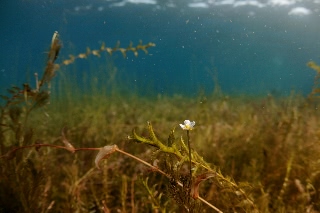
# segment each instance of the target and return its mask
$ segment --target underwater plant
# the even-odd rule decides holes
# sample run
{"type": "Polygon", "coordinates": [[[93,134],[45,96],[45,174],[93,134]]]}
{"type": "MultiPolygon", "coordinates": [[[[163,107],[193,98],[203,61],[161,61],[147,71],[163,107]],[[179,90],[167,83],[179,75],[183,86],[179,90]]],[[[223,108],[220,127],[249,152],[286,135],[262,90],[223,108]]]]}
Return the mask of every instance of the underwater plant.
{"type": "Polygon", "coordinates": [[[151,42],[144,44],[143,45],[142,40],[140,40],[138,45],[137,46],[133,46],[133,42],[130,42],[129,47],[125,48],[120,47],[120,42],[118,41],[115,47],[111,48],[110,47],[106,47],[104,41],[102,44],[100,48],[101,49],[91,50],[88,46],[85,53],[81,53],[75,56],[73,55],[69,55],[69,59],[64,60],[61,65],[69,65],[75,62],[76,59],[85,59],[89,56],[92,55],[98,57],[100,57],[102,52],[106,52],[112,55],[113,53],[118,51],[121,52],[124,58],[126,57],[127,52],[133,52],[136,57],[138,57],[138,51],[141,50],[145,52],[145,54],[149,54],[147,49],[151,47],[155,47],[155,44],[151,42]]]}
{"type": "MultiPolygon", "coordinates": [[[[66,136],[66,129],[62,128],[60,136],[54,141],[61,141],[65,146],[44,143],[38,140],[34,144],[34,137],[32,128],[28,124],[30,113],[36,109],[46,106],[49,102],[50,92],[51,87],[50,83],[61,65],[68,65],[74,62],[78,58],[86,58],[91,54],[99,57],[102,51],[106,51],[111,54],[116,51],[120,51],[125,57],[126,51],[133,51],[135,56],[138,56],[138,50],[148,51],[146,49],[155,45],[152,42],[144,46],[141,41],[137,47],[133,47],[131,42],[128,48],[120,48],[118,43],[116,47],[111,49],[102,45],[99,50],[91,50],[88,48],[86,53],[82,53],[63,61],[60,65],[55,63],[60,52],[61,46],[58,32],[54,32],[47,60],[47,65],[41,80],[38,80],[38,74],[35,74],[36,80],[36,88],[32,89],[28,84],[25,84],[23,89],[14,86],[9,92],[13,95],[10,97],[2,96],[6,103],[1,109],[1,159],[16,159],[2,170],[2,175],[9,177],[16,176],[14,183],[18,185],[24,175],[28,184],[17,189],[13,187],[15,191],[11,192],[19,196],[22,207],[16,206],[7,207],[7,209],[22,209],[26,212],[40,211],[45,206],[36,206],[32,205],[37,197],[41,195],[44,185],[40,184],[43,175],[32,160],[28,157],[32,151],[26,156],[18,150],[35,148],[37,152],[44,147],[48,147],[67,150],[73,153],[80,151],[90,151],[95,150],[99,151],[95,159],[95,163],[98,169],[101,160],[108,158],[113,152],[119,152],[128,156],[144,164],[168,178],[170,185],[170,190],[173,196],[182,207],[189,212],[198,212],[200,207],[198,200],[219,212],[220,210],[199,196],[199,184],[206,179],[215,177],[217,174],[217,179],[228,182],[233,187],[237,187],[235,183],[225,178],[218,172],[213,173],[212,171],[195,176],[195,182],[193,179],[193,170],[198,171],[211,168],[195,151],[191,151],[190,142],[189,131],[193,129],[195,122],[186,121],[180,125],[182,129],[187,131],[188,145],[188,149],[181,137],[182,150],[178,149],[176,143],[173,129],[170,134],[167,146],[158,140],[150,123],[148,125],[149,132],[151,135],[151,140],[138,136],[135,132],[128,139],[148,144],[158,148],[157,152],[169,154],[161,163],[165,164],[165,172],[158,167],[150,164],[145,161],[118,148],[118,145],[110,145],[99,148],[75,148],[69,141],[66,136]],[[189,179],[179,173],[183,165],[189,159],[189,179]],[[7,135],[8,130],[15,134],[15,143],[11,146],[7,147],[4,142],[12,140],[7,135]],[[29,167],[30,171],[33,171],[31,176],[24,172],[24,167],[29,167]],[[28,187],[33,187],[38,190],[31,194],[28,191],[28,187]],[[19,122],[23,116],[24,122],[19,122]],[[17,171],[22,172],[13,172],[13,167],[17,171]],[[173,158],[172,154],[176,156],[177,158],[173,158]],[[193,163],[196,167],[192,168],[193,163]]],[[[7,189],[1,193],[6,194],[11,190],[7,189]]],[[[6,179],[1,185],[7,184],[5,183],[11,179],[6,179]]],[[[240,189],[239,190],[245,195],[245,193],[240,189]]],[[[52,201],[49,206],[53,205],[52,201]]]]}
{"type": "Polygon", "coordinates": [[[76,63],[76,59],[90,59],[90,55],[99,57],[103,52],[124,54],[130,51],[136,52],[154,46],[150,44],[136,46],[108,48],[103,45],[98,50],[90,50],[57,63],[61,47],[58,33],[54,33],[43,76],[36,74],[36,85],[33,89],[29,84],[8,89],[9,95],[1,96],[5,103],[1,106],[0,135],[0,212],[163,212],[320,212],[319,119],[319,113],[314,107],[302,106],[308,98],[293,94],[283,99],[277,99],[271,96],[254,98],[242,96],[238,97],[228,96],[221,93],[208,97],[201,93],[198,98],[159,96],[153,100],[135,96],[102,96],[99,90],[86,100],[76,103],[69,100],[57,104],[52,97],[52,81],[61,67],[76,63]],[[178,123],[186,115],[193,117],[195,121],[185,120],[182,125],[178,123]],[[185,108],[182,113],[181,105],[194,106],[185,108]]]}
{"type": "Polygon", "coordinates": [[[314,82],[312,90],[308,96],[308,100],[314,102],[314,101],[319,99],[320,91],[320,66],[315,63],[314,61],[311,61],[307,63],[307,66],[316,71],[316,74],[314,78],[314,82]]]}
{"type": "MultiPolygon", "coordinates": [[[[105,51],[111,54],[116,51],[120,51],[125,56],[127,51],[131,51],[138,57],[138,50],[142,50],[147,54],[147,48],[155,46],[152,42],[144,46],[141,41],[139,45],[135,47],[130,43],[129,47],[125,48],[120,48],[119,43],[113,48],[105,47],[104,43],[99,50],[90,50],[88,47],[86,53],[81,53],[76,56],[70,55],[68,59],[63,61],[60,65],[55,63],[60,53],[61,45],[58,32],[54,32],[51,43],[50,49],[48,53],[47,64],[41,80],[38,80],[38,73],[35,74],[36,82],[36,88],[32,89],[28,84],[24,84],[22,88],[13,86],[9,91],[12,97],[4,96],[0,96],[6,101],[5,105],[1,107],[1,159],[8,159],[14,158],[13,164],[7,166],[11,168],[4,168],[1,173],[9,177],[14,175],[18,185],[24,175],[27,179],[27,185],[11,193],[19,195],[23,211],[28,212],[39,211],[39,207],[35,207],[30,204],[34,203],[37,196],[41,196],[42,185],[38,183],[42,182],[37,178],[42,178],[41,171],[37,169],[33,162],[28,157],[24,157],[22,152],[18,150],[35,148],[37,152],[43,147],[48,147],[67,150],[73,153],[85,150],[87,151],[98,150],[99,152],[95,159],[95,163],[98,169],[101,160],[109,157],[109,155],[117,151],[130,157],[152,168],[156,171],[171,179],[171,183],[178,185],[183,188],[188,188],[188,193],[185,195],[188,199],[188,211],[191,211],[190,203],[189,199],[191,190],[191,185],[187,187],[177,180],[173,182],[171,175],[167,174],[156,167],[126,152],[119,149],[117,145],[110,145],[99,148],[75,148],[67,139],[65,133],[65,128],[62,129],[61,136],[56,140],[61,140],[64,146],[42,143],[40,140],[33,144],[33,131],[28,123],[29,117],[31,112],[48,104],[50,95],[51,82],[61,65],[68,65],[74,62],[78,58],[87,58],[90,54],[100,57],[100,53],[105,51]],[[8,148],[4,142],[12,140],[6,136],[8,131],[15,133],[15,143],[8,148]],[[27,174],[23,172],[12,174],[12,168],[24,170],[24,167],[30,167],[29,169],[33,171],[32,178],[27,174]],[[28,193],[28,187],[35,187],[35,184],[38,184],[38,192],[33,194],[28,193]],[[23,116],[24,122],[19,122],[23,116]]],[[[194,122],[189,123],[185,122],[185,125],[181,127],[187,130],[188,138],[190,170],[189,184],[192,183],[191,158],[191,151],[189,137],[189,130],[193,130],[194,122]]],[[[217,208],[208,203],[199,196],[197,190],[193,189],[194,197],[201,200],[220,212],[217,208]]],[[[15,206],[7,207],[7,209],[19,209],[17,202],[15,206]]],[[[7,187],[8,192],[4,191],[1,193],[6,195],[10,191],[7,187]]],[[[10,178],[0,184],[6,184],[6,181],[10,182],[10,178]]],[[[152,129],[150,124],[150,131],[152,129]]],[[[54,203],[50,203],[50,206],[54,203]]]]}
{"type": "Polygon", "coordinates": [[[199,200],[219,212],[223,212],[199,196],[199,184],[204,181],[210,178],[222,185],[225,190],[229,190],[238,195],[233,199],[240,199],[239,202],[242,202],[242,208],[253,212],[258,211],[255,205],[251,199],[246,193],[245,190],[238,186],[231,178],[223,176],[219,169],[210,167],[210,166],[196,151],[191,149],[190,142],[189,131],[193,129],[195,122],[190,122],[189,120],[185,120],[184,125],[180,124],[181,128],[187,132],[188,147],[182,138],[177,141],[174,135],[174,128],[169,135],[167,145],[159,140],[156,135],[150,122],[148,122],[148,126],[149,138],[140,136],[133,130],[132,136],[129,136],[129,140],[139,143],[145,144],[156,148],[155,154],[158,161],[157,165],[165,171],[167,177],[170,178],[170,185],[172,196],[177,202],[184,207],[187,212],[199,212],[201,208],[196,200],[199,200]],[[187,174],[183,174],[184,164],[190,162],[189,167],[189,179],[187,174]],[[190,195],[194,200],[190,200],[190,195]]]}
{"type": "MultiPolygon", "coordinates": [[[[46,204],[49,210],[54,203],[53,201],[50,204],[42,203],[35,204],[39,198],[44,196],[43,193],[47,193],[47,189],[45,184],[50,184],[50,179],[47,179],[48,183],[44,183],[45,172],[37,164],[37,159],[31,159],[32,151],[25,155],[17,150],[34,148],[38,152],[42,146],[68,150],[72,152],[78,151],[66,139],[64,127],[59,138],[54,139],[54,143],[60,139],[65,146],[49,144],[42,144],[42,139],[35,139],[35,131],[30,121],[30,117],[31,113],[41,108],[47,107],[49,103],[51,91],[51,81],[56,76],[56,72],[63,66],[71,64],[78,58],[86,58],[90,55],[99,56],[104,51],[111,54],[119,50],[125,56],[128,51],[133,52],[135,56],[138,56],[138,51],[143,50],[146,54],[148,48],[156,46],[151,42],[145,45],[141,41],[137,46],[133,46],[132,41],[127,48],[120,47],[120,41],[114,48],[106,47],[103,43],[99,50],[90,50],[88,47],[86,53],[81,53],[76,56],[70,55],[69,59],[65,60],[60,64],[56,63],[62,46],[60,41],[58,32],[55,31],[52,36],[50,48],[48,52],[46,65],[42,76],[39,81],[39,74],[35,72],[35,78],[36,84],[34,89],[27,83],[23,84],[22,87],[12,86],[8,91],[9,95],[1,95],[0,97],[4,100],[4,104],[1,108],[0,115],[0,151],[1,159],[6,159],[9,161],[1,161],[1,178],[0,183],[0,200],[2,200],[2,204],[0,208],[0,212],[4,211],[9,212],[21,211],[26,212],[44,212],[46,204]],[[10,202],[9,194],[15,198],[15,202],[10,202]]],[[[45,111],[44,113],[48,118],[49,116],[45,111]]]]}

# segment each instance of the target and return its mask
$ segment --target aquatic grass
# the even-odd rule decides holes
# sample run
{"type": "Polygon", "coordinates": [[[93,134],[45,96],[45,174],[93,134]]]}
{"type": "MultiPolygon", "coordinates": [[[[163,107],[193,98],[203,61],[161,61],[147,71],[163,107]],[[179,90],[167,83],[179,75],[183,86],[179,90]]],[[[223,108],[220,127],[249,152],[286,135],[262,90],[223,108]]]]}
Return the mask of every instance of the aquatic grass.
{"type": "MultiPolygon", "coordinates": [[[[198,99],[178,95],[168,96],[162,95],[152,98],[141,97],[136,94],[108,93],[101,93],[99,88],[92,89],[91,95],[81,99],[72,96],[81,96],[81,90],[70,82],[61,90],[69,95],[50,99],[50,104],[44,104],[32,109],[28,116],[26,126],[22,126],[26,111],[23,107],[26,102],[25,93],[29,102],[33,97],[27,88],[10,89],[17,96],[12,99],[10,107],[2,106],[1,133],[2,150],[0,162],[1,166],[0,192],[1,212],[117,212],[184,212],[188,211],[201,212],[313,212],[320,211],[319,123],[319,111],[312,105],[307,103],[305,98],[293,93],[289,97],[276,98],[272,96],[261,97],[229,96],[219,92],[219,96],[199,94],[198,99]],[[192,149],[188,148],[185,132],[177,128],[186,115],[197,122],[197,127],[192,132],[192,149]],[[190,149],[193,169],[191,181],[189,177],[189,153],[190,149]],[[188,184],[192,186],[190,199],[188,184]],[[96,166],[95,159],[99,161],[99,170],[96,166]],[[194,106],[185,108],[181,111],[181,106],[194,106]]],[[[51,98],[55,85],[50,77],[51,84],[50,93],[51,98]]]]}
{"type": "MultiPolygon", "coordinates": [[[[300,99],[293,96],[285,100],[277,101],[270,97],[250,102],[244,102],[240,99],[217,100],[208,98],[211,111],[208,111],[207,120],[203,119],[198,124],[193,136],[194,148],[208,162],[219,167],[222,173],[231,177],[237,182],[248,182],[244,189],[249,191],[255,203],[262,212],[282,208],[288,209],[303,208],[313,202],[312,208],[317,209],[317,191],[311,191],[317,184],[319,167],[316,160],[320,150],[316,147],[317,124],[317,111],[309,108],[300,109],[299,106],[304,102],[294,101],[290,99],[300,99]],[[290,202],[290,193],[294,196],[304,197],[310,195],[310,201],[305,200],[303,204],[290,202]],[[292,151],[295,151],[295,156],[292,161],[290,174],[286,172],[292,151]],[[297,183],[305,190],[303,195],[295,191],[297,183]],[[282,187],[286,181],[288,186],[282,187]],[[282,201],[279,203],[279,195],[282,201]]],[[[59,131],[58,127],[65,122],[64,113],[74,113],[75,122],[70,121],[67,135],[73,144],[78,144],[82,146],[99,147],[106,144],[117,144],[129,152],[141,157],[147,161],[150,157],[150,148],[129,144],[125,139],[128,132],[135,127],[146,136],[145,122],[150,116],[159,114],[154,126],[158,138],[166,141],[171,128],[174,126],[172,121],[174,117],[181,118],[180,112],[176,104],[182,97],[159,97],[160,101],[153,101],[134,99],[109,99],[109,105],[94,106],[92,102],[84,102],[73,107],[72,112],[54,112],[53,102],[49,107],[47,113],[53,116],[49,123],[60,124],[51,126],[56,130],[46,133],[41,133],[47,126],[38,126],[37,137],[42,138],[50,138],[53,143],[59,131]],[[132,113],[139,113],[139,119],[132,117],[128,121],[128,116],[132,113]],[[165,109],[168,109],[168,125],[164,122],[165,109]],[[146,108],[139,107],[142,102],[146,108]],[[152,106],[152,111],[145,110],[152,106]]],[[[115,202],[111,194],[120,194],[121,184],[116,178],[120,175],[125,173],[129,184],[132,173],[145,173],[146,171],[124,157],[118,156],[108,159],[106,166],[100,165],[108,171],[106,184],[98,177],[102,172],[96,171],[82,184],[91,186],[95,196],[104,194],[95,185],[100,182],[106,185],[109,200],[104,200],[109,209],[113,209],[123,204],[115,202]],[[91,179],[96,181],[91,183],[91,179]]],[[[46,151],[47,166],[54,168],[57,162],[65,164],[65,173],[78,167],[79,178],[92,168],[94,155],[82,153],[76,154],[76,161],[72,155],[66,155],[66,153],[46,150],[41,148],[40,152],[46,151]],[[84,165],[80,170],[80,165],[84,165]]],[[[204,195],[206,199],[223,211],[227,211],[237,205],[238,195],[230,196],[230,192],[225,191],[226,187],[213,179],[201,184],[199,192],[204,195]],[[229,203],[230,197],[236,203],[229,203]]],[[[66,179],[50,172],[52,187],[63,193],[68,191],[56,188],[59,184],[52,179],[66,179]]],[[[150,176],[148,184],[167,185],[166,181],[150,176]]],[[[60,208],[67,200],[61,198],[55,202],[54,209],[60,208]]],[[[136,186],[134,190],[142,190],[134,197],[142,199],[143,188],[136,186]]],[[[142,211],[148,211],[137,200],[134,206],[142,211]]],[[[186,109],[186,113],[195,115],[199,109],[186,109]]],[[[85,203],[87,192],[79,189],[82,196],[81,200],[85,203]]],[[[192,105],[195,101],[184,97],[184,103],[192,105]]],[[[131,190],[128,184],[127,194],[131,190]]],[[[86,206],[77,204],[78,208],[86,206]]],[[[155,154],[154,161],[158,159],[155,154]]],[[[71,182],[67,185],[75,184],[71,182]]],[[[131,206],[127,206],[127,211],[131,206]]]]}

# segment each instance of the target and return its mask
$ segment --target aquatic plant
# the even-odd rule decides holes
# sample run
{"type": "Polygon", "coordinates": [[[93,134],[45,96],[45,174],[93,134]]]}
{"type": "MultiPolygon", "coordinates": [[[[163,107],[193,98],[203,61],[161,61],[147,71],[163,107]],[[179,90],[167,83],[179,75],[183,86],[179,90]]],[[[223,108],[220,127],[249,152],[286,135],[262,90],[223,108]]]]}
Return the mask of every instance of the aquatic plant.
{"type": "MultiPolygon", "coordinates": [[[[107,47],[103,44],[99,50],[91,50],[87,47],[87,52],[79,54],[76,56],[70,55],[70,59],[65,60],[60,64],[56,63],[61,49],[61,44],[57,30],[52,36],[50,48],[48,52],[46,66],[42,76],[39,81],[38,73],[35,73],[35,79],[36,83],[35,88],[31,88],[30,84],[26,83],[21,87],[13,86],[8,90],[9,95],[2,95],[0,96],[6,103],[1,107],[0,118],[0,146],[1,158],[10,159],[15,159],[5,162],[1,162],[1,176],[6,178],[1,179],[0,183],[1,187],[0,196],[4,204],[1,208],[5,211],[44,212],[46,203],[35,204],[38,199],[44,196],[42,193],[47,193],[46,184],[50,184],[50,182],[44,183],[44,178],[45,174],[42,168],[35,162],[37,159],[31,159],[30,156],[34,152],[30,151],[26,156],[21,152],[16,152],[21,149],[35,148],[37,153],[42,146],[62,149],[66,149],[72,152],[78,151],[67,140],[63,129],[61,132],[61,136],[53,141],[61,140],[65,146],[54,145],[50,144],[42,144],[40,139],[35,140],[34,128],[30,123],[30,114],[37,109],[45,107],[49,104],[51,89],[51,82],[60,68],[74,62],[78,58],[86,58],[90,55],[94,55],[100,57],[100,53],[105,51],[111,54],[116,51],[120,51],[125,56],[128,51],[132,51],[138,57],[138,51],[141,50],[147,53],[147,49],[156,45],[153,43],[143,44],[142,41],[135,47],[131,44],[126,48],[120,48],[120,42],[113,48],[107,47]],[[12,195],[16,198],[14,203],[10,202],[8,195],[12,195]]],[[[49,116],[45,111],[45,116],[49,116]]],[[[48,208],[52,205],[52,202],[48,208]]]]}
{"type": "MultiPolygon", "coordinates": [[[[163,169],[168,175],[167,175],[171,180],[170,182],[172,190],[171,191],[173,198],[189,212],[199,212],[199,207],[194,201],[198,199],[207,204],[205,200],[199,196],[199,184],[203,181],[209,178],[215,179],[215,181],[221,184],[225,190],[229,190],[234,193],[242,196],[242,208],[253,211],[257,210],[252,200],[247,195],[245,191],[234,182],[231,178],[223,176],[219,169],[210,167],[210,166],[196,151],[191,149],[190,142],[189,131],[193,129],[195,122],[191,122],[186,120],[184,125],[180,124],[183,129],[187,131],[188,147],[185,143],[182,137],[181,137],[180,141],[176,141],[174,134],[174,128],[169,135],[167,145],[159,140],[154,132],[152,125],[148,123],[149,138],[139,136],[134,130],[131,137],[130,135],[128,140],[152,146],[157,148],[154,154],[157,156],[157,165],[162,165],[163,169]],[[190,174],[189,178],[183,173],[184,165],[189,159],[190,161],[189,168],[190,174]],[[182,190],[178,190],[177,183],[182,186],[182,190]],[[195,200],[189,200],[190,196],[194,198],[195,200]],[[192,162],[193,168],[191,165],[192,162]]],[[[218,212],[222,212],[214,206],[209,205],[218,212]]]]}
{"type": "Polygon", "coordinates": [[[38,79],[38,75],[39,74],[35,73],[36,81],[36,87],[32,89],[29,84],[25,83],[22,87],[14,86],[8,90],[10,95],[6,96],[2,95],[1,98],[5,100],[5,105],[1,106],[0,121],[0,129],[1,153],[3,154],[5,151],[5,146],[4,142],[9,140],[5,140],[4,132],[12,130],[11,131],[15,133],[15,141],[14,145],[19,146],[23,146],[29,144],[32,137],[32,133],[30,129],[28,131],[28,119],[31,112],[46,105],[49,101],[50,91],[50,82],[55,75],[55,73],[58,67],[55,63],[60,51],[61,45],[57,31],[53,35],[51,45],[49,50],[45,69],[42,77],[40,81],[38,79]],[[23,122],[20,121],[23,117],[23,122]]]}
{"type": "Polygon", "coordinates": [[[110,47],[106,47],[104,41],[102,44],[100,48],[99,49],[91,50],[88,46],[85,53],[81,53],[77,55],[69,55],[69,59],[64,60],[61,65],[69,65],[75,62],[76,59],[85,59],[89,56],[92,55],[98,57],[100,57],[102,52],[106,52],[110,54],[111,55],[115,52],[121,52],[124,58],[126,57],[127,52],[133,52],[133,53],[137,58],[138,56],[138,51],[141,50],[145,52],[146,55],[149,51],[147,49],[151,47],[155,47],[155,44],[151,42],[144,44],[143,45],[142,40],[140,40],[138,45],[137,46],[133,46],[133,42],[130,42],[129,46],[125,48],[120,47],[120,42],[118,41],[115,47],[111,48],[110,47]]]}
{"type": "MultiPolygon", "coordinates": [[[[10,96],[1,96],[5,101],[5,105],[1,106],[0,121],[0,137],[1,155],[4,155],[6,152],[14,147],[26,147],[31,146],[34,142],[34,132],[29,123],[30,114],[34,111],[45,106],[49,103],[50,91],[51,86],[50,83],[58,67],[55,63],[60,51],[61,46],[57,31],[53,35],[43,75],[39,82],[37,73],[35,74],[36,80],[36,86],[33,90],[29,84],[25,84],[21,87],[14,86],[8,90],[10,96]]],[[[21,153],[12,152],[13,155],[6,155],[7,158],[14,158],[14,160],[2,162],[1,176],[4,177],[1,181],[1,199],[6,206],[1,207],[8,211],[15,211],[20,210],[26,212],[32,212],[40,210],[42,206],[34,205],[39,197],[43,196],[42,192],[44,187],[43,178],[44,174],[42,170],[37,169],[36,163],[27,156],[25,156],[21,153]],[[12,195],[15,199],[14,203],[10,202],[8,195],[12,195]]]]}
{"type": "MultiPolygon", "coordinates": [[[[198,98],[190,98],[177,95],[171,97],[161,95],[150,100],[136,95],[116,96],[107,96],[98,90],[86,99],[75,102],[71,99],[58,103],[50,99],[54,90],[50,84],[60,67],[71,63],[57,63],[60,50],[59,34],[54,34],[50,48],[48,62],[43,75],[33,88],[29,85],[9,88],[9,95],[1,96],[6,102],[1,108],[0,200],[0,212],[174,212],[320,212],[320,186],[319,111],[309,105],[301,107],[307,99],[293,93],[288,97],[278,99],[271,96],[264,97],[228,96],[220,91],[218,95],[207,96],[201,93],[198,98]],[[179,125],[186,114],[198,123],[189,122],[179,125]],[[181,110],[181,105],[191,106],[181,110]]],[[[89,55],[98,56],[97,52],[90,50],[86,56],[90,60],[89,55]]],[[[68,88],[70,93],[74,93],[72,81],[68,88]]]]}
{"type": "Polygon", "coordinates": [[[308,100],[314,102],[314,101],[319,99],[320,91],[320,66],[315,63],[314,61],[311,61],[307,63],[307,66],[316,71],[316,74],[314,78],[314,82],[312,90],[308,96],[308,100]]]}

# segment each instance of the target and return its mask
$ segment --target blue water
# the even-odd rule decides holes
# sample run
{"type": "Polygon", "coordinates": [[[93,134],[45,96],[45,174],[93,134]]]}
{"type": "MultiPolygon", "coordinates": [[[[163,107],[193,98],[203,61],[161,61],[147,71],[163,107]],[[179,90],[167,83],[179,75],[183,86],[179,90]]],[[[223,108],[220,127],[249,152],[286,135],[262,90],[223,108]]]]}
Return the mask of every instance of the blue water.
{"type": "MultiPolygon", "coordinates": [[[[220,86],[225,93],[238,94],[265,94],[273,92],[287,96],[293,90],[307,95],[311,90],[315,72],[306,66],[307,61],[313,60],[320,65],[320,0],[305,1],[285,0],[254,0],[240,1],[232,0],[174,1],[138,0],[108,1],[96,0],[92,1],[76,0],[61,1],[25,0],[4,0],[1,4],[1,28],[0,87],[1,91],[13,84],[19,85],[27,81],[33,82],[33,72],[42,72],[45,62],[45,52],[49,46],[53,32],[57,30],[63,43],[63,47],[59,59],[67,58],[69,54],[77,54],[85,51],[87,46],[98,49],[103,41],[111,48],[119,41],[124,48],[132,41],[135,45],[141,40],[145,43],[154,42],[157,46],[149,49],[147,56],[141,51],[136,59],[131,52],[124,59],[119,52],[112,56],[113,63],[121,70],[119,75],[124,78],[124,87],[133,87],[142,93],[147,89],[152,94],[186,94],[195,95],[201,90],[211,93],[214,87],[213,76],[217,77],[220,86]]],[[[90,71],[92,64],[87,60],[69,66],[75,66],[79,77],[90,71]]],[[[107,62],[102,58],[93,62],[102,64],[107,62]]]]}

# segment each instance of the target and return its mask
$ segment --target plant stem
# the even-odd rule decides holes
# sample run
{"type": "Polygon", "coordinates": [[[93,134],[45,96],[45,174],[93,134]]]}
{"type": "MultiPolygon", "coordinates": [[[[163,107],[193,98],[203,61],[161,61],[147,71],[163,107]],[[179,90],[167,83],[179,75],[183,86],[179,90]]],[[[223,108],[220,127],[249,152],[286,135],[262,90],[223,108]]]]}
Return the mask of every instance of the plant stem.
{"type": "Polygon", "coordinates": [[[192,163],[191,150],[190,141],[189,130],[187,130],[187,138],[188,144],[189,158],[189,167],[190,175],[190,179],[192,179],[192,163]]]}
{"type": "Polygon", "coordinates": [[[191,192],[192,180],[192,166],[191,151],[190,141],[189,130],[187,130],[187,140],[188,144],[189,158],[189,177],[188,192],[188,199],[190,199],[191,192]]]}
{"type": "MultiPolygon", "coordinates": [[[[128,156],[128,157],[132,158],[145,165],[153,169],[154,171],[158,172],[163,175],[167,177],[167,178],[171,178],[171,176],[163,171],[157,167],[156,167],[145,161],[133,155],[122,150],[118,148],[117,147],[117,152],[121,153],[128,156]]],[[[219,213],[223,213],[222,211],[207,201],[203,198],[199,196],[197,199],[198,199],[205,204],[219,213]]],[[[184,187],[184,185],[180,182],[178,180],[177,184],[181,187],[184,187]]]]}

